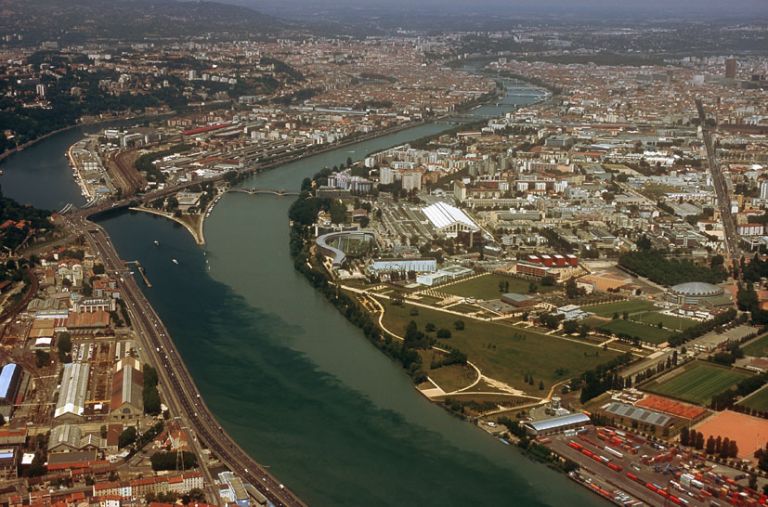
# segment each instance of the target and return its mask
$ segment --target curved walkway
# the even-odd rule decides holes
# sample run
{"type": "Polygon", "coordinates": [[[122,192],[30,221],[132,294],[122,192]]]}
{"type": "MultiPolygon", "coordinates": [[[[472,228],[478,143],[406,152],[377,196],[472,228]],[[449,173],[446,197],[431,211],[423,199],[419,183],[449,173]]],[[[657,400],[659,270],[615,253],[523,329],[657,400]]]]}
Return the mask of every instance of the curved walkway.
{"type": "MultiPolygon", "coordinates": [[[[456,396],[481,395],[492,394],[496,396],[524,397],[537,400],[536,403],[541,403],[547,401],[539,398],[528,395],[521,391],[513,388],[502,382],[484,375],[477,365],[467,360],[467,365],[473,369],[477,374],[477,378],[469,385],[454,391],[446,392],[432,379],[428,378],[429,382],[436,386],[436,389],[424,390],[420,390],[424,395],[431,399],[435,397],[456,396]],[[481,381],[485,381],[491,385],[500,385],[511,390],[513,392],[494,392],[490,393],[486,391],[469,391],[473,388],[478,385],[481,381]]],[[[404,341],[404,337],[400,336],[385,326],[383,320],[385,312],[384,306],[374,297],[362,291],[358,291],[361,296],[369,300],[378,307],[378,325],[383,331],[398,341],[404,341]]],[[[448,350],[432,345],[432,349],[445,353],[449,353],[448,350]]]]}

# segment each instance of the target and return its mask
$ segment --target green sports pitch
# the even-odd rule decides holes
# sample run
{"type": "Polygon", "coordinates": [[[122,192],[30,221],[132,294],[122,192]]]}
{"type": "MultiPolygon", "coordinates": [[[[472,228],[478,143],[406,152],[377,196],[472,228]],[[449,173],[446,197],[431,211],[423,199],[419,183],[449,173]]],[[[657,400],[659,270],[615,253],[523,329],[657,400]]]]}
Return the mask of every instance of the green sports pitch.
{"type": "Polygon", "coordinates": [[[682,366],[683,372],[670,377],[664,375],[660,381],[653,381],[641,387],[643,390],[705,406],[709,404],[713,396],[722,392],[742,380],[751,376],[746,372],[698,361],[682,366]]]}

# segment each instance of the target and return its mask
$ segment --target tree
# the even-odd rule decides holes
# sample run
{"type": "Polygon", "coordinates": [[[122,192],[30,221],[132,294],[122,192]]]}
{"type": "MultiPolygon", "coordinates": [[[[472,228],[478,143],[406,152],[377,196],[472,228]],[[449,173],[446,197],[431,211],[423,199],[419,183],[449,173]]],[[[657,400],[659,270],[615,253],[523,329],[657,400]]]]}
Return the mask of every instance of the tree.
{"type": "Polygon", "coordinates": [[[651,250],[652,246],[651,240],[645,235],[643,235],[636,241],[636,245],[638,249],[638,250],[645,251],[651,250]]]}
{"type": "Polygon", "coordinates": [[[569,299],[573,299],[578,298],[581,292],[577,285],[575,277],[572,277],[567,280],[565,287],[565,291],[566,295],[569,299]]]}
{"type": "Polygon", "coordinates": [[[545,386],[542,380],[541,382],[540,380],[539,385],[539,390],[544,390],[545,386]]]}
{"type": "Polygon", "coordinates": [[[425,331],[428,332],[434,332],[436,329],[436,327],[434,323],[433,323],[430,322],[425,325],[425,331]]]}
{"type": "Polygon", "coordinates": [[[566,334],[574,334],[578,332],[579,328],[579,327],[578,323],[574,320],[568,320],[563,323],[563,333],[566,334]]]}
{"type": "Polygon", "coordinates": [[[728,450],[728,457],[733,458],[737,458],[738,456],[738,446],[736,441],[732,439],[729,443],[728,450]]]}
{"type": "Polygon", "coordinates": [[[542,277],[541,282],[542,286],[554,286],[556,282],[555,278],[551,275],[544,275],[546,276],[542,277]]]}
{"type": "Polygon", "coordinates": [[[66,332],[61,332],[58,336],[57,343],[58,353],[60,362],[64,363],[68,363],[71,359],[69,355],[72,348],[71,337],[70,333],[66,332]]]}
{"type": "Polygon", "coordinates": [[[341,201],[337,200],[332,200],[330,206],[329,210],[332,222],[336,224],[340,224],[346,222],[346,207],[341,201]]]}
{"type": "Polygon", "coordinates": [[[689,446],[690,438],[690,433],[688,427],[684,427],[681,429],[680,436],[680,445],[685,447],[689,446]]]}
{"type": "Polygon", "coordinates": [[[715,440],[713,436],[710,435],[706,441],[706,451],[705,449],[706,454],[711,455],[715,453],[716,440],[715,440]]]}
{"type": "Polygon", "coordinates": [[[464,330],[465,328],[465,324],[463,320],[458,320],[454,322],[454,329],[457,330],[464,330]]]}
{"type": "Polygon", "coordinates": [[[695,447],[698,451],[703,449],[705,444],[703,443],[705,442],[703,433],[701,432],[697,432],[696,434],[695,447]]]}
{"type": "MultiPolygon", "coordinates": [[[[152,469],[156,471],[161,470],[175,470],[177,467],[177,452],[157,452],[150,457],[152,469]]],[[[186,470],[197,467],[197,458],[195,454],[187,451],[183,451],[183,468],[186,470]]]]}
{"type": "Polygon", "coordinates": [[[137,432],[135,426],[129,426],[123,430],[119,436],[118,443],[118,447],[122,449],[132,444],[136,441],[137,437],[137,432]]]}
{"type": "Polygon", "coordinates": [[[38,368],[42,368],[50,363],[50,355],[48,352],[40,350],[36,350],[35,353],[36,365],[38,368]]]}
{"type": "Polygon", "coordinates": [[[171,196],[167,198],[166,203],[166,208],[170,211],[176,210],[178,208],[179,204],[178,200],[176,196],[171,196]]]}
{"type": "Polygon", "coordinates": [[[144,383],[143,390],[143,400],[145,413],[152,415],[156,415],[160,414],[161,408],[161,402],[157,386],[159,382],[157,372],[153,367],[145,364],[143,368],[144,383]]]}
{"type": "Polygon", "coordinates": [[[443,328],[442,328],[437,331],[436,337],[440,339],[447,339],[451,338],[452,335],[450,330],[443,328]]]}

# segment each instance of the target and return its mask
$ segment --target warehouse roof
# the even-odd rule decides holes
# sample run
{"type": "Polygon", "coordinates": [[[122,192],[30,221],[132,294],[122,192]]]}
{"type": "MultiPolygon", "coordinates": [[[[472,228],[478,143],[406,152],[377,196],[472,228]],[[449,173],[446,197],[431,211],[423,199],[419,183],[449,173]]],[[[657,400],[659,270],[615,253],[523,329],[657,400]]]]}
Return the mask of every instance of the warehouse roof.
{"type": "Polygon", "coordinates": [[[585,413],[575,413],[532,422],[526,423],[526,425],[538,432],[550,430],[575,424],[590,424],[591,422],[590,418],[585,413]]]}
{"type": "Polygon", "coordinates": [[[633,420],[658,426],[664,426],[669,423],[671,417],[661,413],[636,407],[628,404],[613,402],[602,406],[603,410],[612,414],[628,418],[633,420]]]}
{"type": "Polygon", "coordinates": [[[71,363],[64,365],[64,369],[59,396],[54,414],[54,417],[59,417],[68,413],[79,415],[84,414],[84,407],[89,377],[89,365],[82,363],[71,363]]]}
{"type": "Polygon", "coordinates": [[[471,218],[464,212],[460,209],[442,202],[437,202],[425,208],[422,210],[435,228],[442,229],[457,224],[462,225],[474,231],[479,230],[479,228],[471,218]]]}
{"type": "Polygon", "coordinates": [[[63,424],[55,427],[51,430],[48,445],[48,451],[54,449],[60,445],[64,445],[69,447],[72,449],[78,449],[80,441],[82,437],[82,432],[79,427],[69,424],[63,424]]]}
{"type": "Polygon", "coordinates": [[[14,375],[17,371],[19,367],[13,363],[9,363],[2,368],[2,372],[0,374],[0,398],[6,398],[8,397],[14,375]]]}

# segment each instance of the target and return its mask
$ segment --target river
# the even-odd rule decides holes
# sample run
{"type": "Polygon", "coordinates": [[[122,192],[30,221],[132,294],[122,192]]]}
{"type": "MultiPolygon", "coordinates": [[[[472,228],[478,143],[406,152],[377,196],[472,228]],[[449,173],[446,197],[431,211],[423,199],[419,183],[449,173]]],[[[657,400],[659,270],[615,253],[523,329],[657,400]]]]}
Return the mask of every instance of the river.
{"type": "MultiPolygon", "coordinates": [[[[311,506],[461,505],[606,505],[562,475],[534,463],[466,422],[460,421],[418,394],[401,368],[376,349],[294,270],[289,254],[287,213],[291,198],[234,193],[223,197],[206,223],[207,246],[199,249],[185,230],[162,218],[126,212],[103,222],[124,260],[141,260],[154,286],[143,290],[168,327],[209,406],[226,429],[258,461],[264,464],[311,506]]],[[[56,210],[68,202],[83,203],[63,155],[68,145],[80,138],[82,130],[76,129],[52,137],[13,156],[2,165],[4,193],[21,201],[56,210]]],[[[285,165],[247,180],[243,185],[296,190],[303,179],[321,168],[446,129],[448,125],[425,125],[285,165]]],[[[499,111],[532,99],[506,96],[499,111]]]]}

